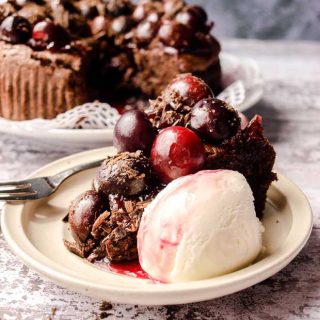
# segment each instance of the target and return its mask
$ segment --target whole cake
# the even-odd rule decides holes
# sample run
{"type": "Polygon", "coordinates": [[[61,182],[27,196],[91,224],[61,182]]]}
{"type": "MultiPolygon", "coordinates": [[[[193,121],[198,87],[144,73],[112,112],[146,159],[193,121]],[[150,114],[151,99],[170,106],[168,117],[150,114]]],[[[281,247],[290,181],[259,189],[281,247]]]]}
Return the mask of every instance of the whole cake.
{"type": "MultiPolygon", "coordinates": [[[[261,116],[255,116],[247,125],[242,125],[238,112],[225,102],[215,98],[209,87],[200,79],[189,74],[184,74],[176,77],[150,105],[146,112],[135,110],[125,113],[117,122],[114,133],[114,145],[119,153],[107,158],[100,167],[94,180],[92,189],[83,193],[71,203],[68,216],[71,231],[75,242],[64,242],[69,250],[92,261],[106,257],[111,262],[115,262],[137,259],[137,235],[144,210],[152,202],[151,208],[146,211],[156,217],[163,215],[163,221],[177,221],[166,216],[179,211],[183,216],[189,205],[195,215],[211,216],[208,212],[204,212],[206,199],[211,202],[210,207],[212,212],[224,210],[227,216],[217,220],[222,226],[233,223],[231,239],[237,239],[237,226],[239,220],[246,224],[236,214],[239,207],[239,215],[250,216],[261,218],[265,207],[267,191],[272,181],[276,180],[276,174],[272,171],[275,159],[275,151],[263,134],[262,121],[261,116]],[[213,182],[202,186],[197,179],[196,172],[213,173],[220,171],[224,173],[211,176],[213,182]],[[236,180],[245,181],[245,193],[241,182],[238,187],[224,178],[229,172],[238,172],[236,180]],[[228,196],[232,197],[231,188],[238,196],[228,201],[228,196]],[[150,209],[159,211],[159,215],[150,213],[150,209]],[[216,188],[217,192],[208,192],[208,188],[216,188]],[[187,198],[183,186],[189,190],[187,198]],[[210,195],[217,197],[213,203],[210,195]],[[220,196],[227,200],[221,203],[220,196]],[[248,205],[251,211],[244,212],[248,205]],[[200,197],[203,202],[196,205],[200,197]],[[180,177],[190,176],[184,180],[180,177]],[[158,201],[153,202],[156,196],[158,201]]],[[[180,224],[176,226],[161,226],[178,232],[180,224]]],[[[253,227],[259,240],[261,233],[260,228],[253,227]]],[[[242,232],[246,233],[246,226],[242,226],[242,232]]],[[[169,237],[164,231],[163,237],[169,237]]]]}
{"type": "Polygon", "coordinates": [[[143,0],[133,3],[128,0],[6,0],[0,6],[0,116],[16,120],[32,119],[37,117],[50,118],[75,106],[94,99],[98,99],[110,101],[128,95],[141,95],[147,98],[156,97],[165,86],[179,73],[191,72],[205,80],[215,93],[221,90],[221,73],[219,59],[220,45],[210,33],[213,23],[209,22],[205,12],[201,7],[188,5],[183,0],[143,0]]]}

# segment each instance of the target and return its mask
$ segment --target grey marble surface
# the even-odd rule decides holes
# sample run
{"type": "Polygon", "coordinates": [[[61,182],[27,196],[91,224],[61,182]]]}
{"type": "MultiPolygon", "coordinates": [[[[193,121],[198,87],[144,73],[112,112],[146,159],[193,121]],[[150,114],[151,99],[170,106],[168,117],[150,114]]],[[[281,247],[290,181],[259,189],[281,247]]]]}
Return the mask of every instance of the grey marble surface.
{"type": "MultiPolygon", "coordinates": [[[[320,43],[247,41],[230,40],[223,43],[224,50],[241,56],[254,58],[261,68],[265,81],[265,91],[262,101],[247,112],[248,117],[258,113],[263,116],[266,134],[274,145],[277,152],[276,168],[295,182],[308,196],[314,212],[314,228],[308,243],[295,260],[279,273],[259,284],[235,294],[206,302],[177,306],[145,307],[126,305],[110,305],[65,289],[46,280],[24,265],[14,256],[0,235],[0,319],[156,319],[282,319],[320,319],[320,205],[319,201],[320,181],[320,90],[320,43]]],[[[21,178],[44,164],[68,154],[68,151],[62,152],[49,151],[41,152],[25,141],[3,134],[0,138],[0,180],[21,178]]]]}
{"type": "Polygon", "coordinates": [[[231,0],[186,0],[190,3],[200,4],[205,7],[210,17],[216,23],[216,27],[213,29],[213,33],[224,37],[248,38],[269,39],[281,39],[320,40],[320,30],[319,26],[320,18],[320,4],[319,0],[272,0],[265,1],[259,0],[243,0],[239,1],[231,0]]]}

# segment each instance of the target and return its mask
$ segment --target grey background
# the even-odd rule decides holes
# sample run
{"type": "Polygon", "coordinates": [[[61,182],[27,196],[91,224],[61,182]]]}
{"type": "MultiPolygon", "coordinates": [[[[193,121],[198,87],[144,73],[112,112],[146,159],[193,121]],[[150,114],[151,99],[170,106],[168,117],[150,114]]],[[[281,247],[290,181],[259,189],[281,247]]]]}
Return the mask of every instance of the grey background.
{"type": "Polygon", "coordinates": [[[193,3],[202,5],[206,8],[209,15],[215,23],[213,33],[219,37],[231,38],[229,37],[246,38],[272,39],[309,40],[320,40],[320,0],[223,0],[185,0],[189,3],[193,3]]]}

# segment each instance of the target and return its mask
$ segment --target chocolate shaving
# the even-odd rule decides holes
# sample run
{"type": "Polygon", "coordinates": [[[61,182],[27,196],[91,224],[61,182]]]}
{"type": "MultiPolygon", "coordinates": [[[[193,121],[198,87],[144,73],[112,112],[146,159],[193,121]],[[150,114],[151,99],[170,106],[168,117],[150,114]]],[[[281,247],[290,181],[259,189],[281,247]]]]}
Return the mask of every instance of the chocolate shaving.
{"type": "Polygon", "coordinates": [[[77,255],[83,258],[87,257],[88,255],[94,247],[95,245],[94,241],[92,239],[88,239],[85,243],[82,244],[78,242],[71,242],[67,240],[64,240],[64,243],[68,250],[77,255]]]}
{"type": "Polygon", "coordinates": [[[154,127],[161,129],[171,126],[188,126],[190,121],[191,115],[191,106],[187,104],[185,100],[179,94],[174,91],[166,89],[162,93],[158,98],[154,100],[150,100],[150,107],[145,111],[150,120],[154,127]]]}

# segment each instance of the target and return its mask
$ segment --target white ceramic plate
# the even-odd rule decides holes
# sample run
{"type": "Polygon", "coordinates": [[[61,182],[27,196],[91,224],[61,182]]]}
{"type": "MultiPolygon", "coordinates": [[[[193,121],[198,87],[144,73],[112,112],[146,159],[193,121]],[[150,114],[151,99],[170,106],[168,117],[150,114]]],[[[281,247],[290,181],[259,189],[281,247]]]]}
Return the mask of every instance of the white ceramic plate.
{"type": "MultiPolygon", "coordinates": [[[[50,147],[55,149],[68,147],[69,148],[78,149],[82,148],[91,149],[106,146],[112,142],[113,129],[52,129],[33,127],[30,123],[26,122],[23,126],[15,122],[0,118],[0,132],[14,134],[38,142],[40,148],[50,147]]],[[[238,111],[243,111],[251,107],[261,99],[263,92],[263,81],[257,64],[251,59],[240,58],[230,54],[222,53],[220,57],[223,77],[223,81],[225,88],[236,81],[241,80],[244,87],[244,100],[238,107],[238,111]]]]}
{"type": "MultiPolygon", "coordinates": [[[[175,284],[156,284],[149,281],[116,274],[98,269],[93,265],[71,253],[64,247],[63,238],[71,238],[66,224],[61,221],[66,214],[70,201],[81,192],[89,188],[96,169],[92,169],[76,175],[67,180],[54,195],[46,199],[18,205],[6,204],[3,211],[1,224],[4,235],[12,250],[29,266],[55,283],[90,296],[108,300],[113,302],[150,305],[175,304],[195,302],[214,298],[233,293],[253,285],[271,276],[283,268],[295,257],[305,244],[310,234],[312,226],[312,213],[308,202],[304,195],[291,181],[279,174],[279,180],[272,185],[268,194],[268,201],[263,222],[266,230],[264,234],[264,244],[266,251],[254,264],[239,271],[226,275],[206,280],[175,284]]],[[[42,168],[31,176],[37,176],[54,174],[71,166],[100,158],[114,152],[114,148],[104,148],[81,153],[56,161],[42,168]]]]}

